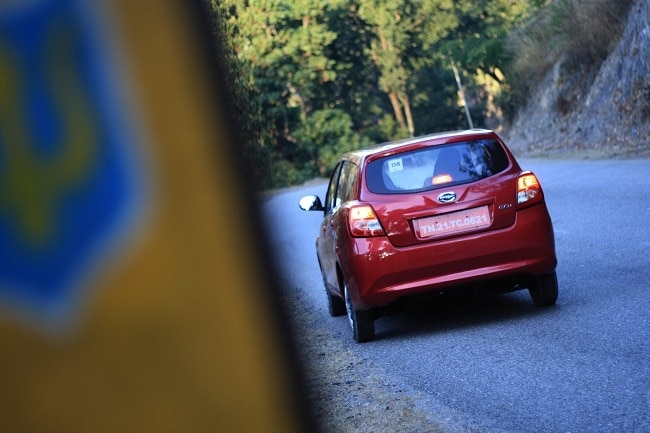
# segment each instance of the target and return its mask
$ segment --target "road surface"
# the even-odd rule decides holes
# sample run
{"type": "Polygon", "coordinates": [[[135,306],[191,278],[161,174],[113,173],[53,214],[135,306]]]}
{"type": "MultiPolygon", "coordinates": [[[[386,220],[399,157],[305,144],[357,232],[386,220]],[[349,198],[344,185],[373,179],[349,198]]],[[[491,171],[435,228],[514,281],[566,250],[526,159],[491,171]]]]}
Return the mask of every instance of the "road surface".
{"type": "MultiPolygon", "coordinates": [[[[329,390],[329,399],[361,406],[348,416],[329,401],[313,401],[319,415],[340,431],[365,431],[363,417],[377,416],[377,409],[365,412],[358,400],[350,399],[365,379],[364,371],[372,371],[380,393],[399,392],[399,400],[407,394],[410,410],[422,416],[404,421],[411,431],[515,432],[519,433],[650,432],[650,161],[521,160],[522,168],[533,170],[540,178],[554,225],[558,258],[559,301],[555,307],[535,309],[526,290],[500,296],[476,295],[423,302],[376,320],[376,340],[363,344],[354,344],[346,317],[329,317],[314,249],[321,213],[300,211],[297,204],[301,196],[314,193],[323,198],[327,184],[323,182],[280,192],[263,199],[263,215],[283,286],[290,290],[293,306],[310,317],[296,333],[316,333],[318,338],[356,361],[339,361],[336,368],[304,355],[305,370],[317,377],[311,381],[324,387],[339,375],[345,374],[347,379],[329,390]],[[328,370],[354,364],[350,371],[340,372],[328,370]]],[[[319,353],[326,360],[330,353],[319,353]]]]}

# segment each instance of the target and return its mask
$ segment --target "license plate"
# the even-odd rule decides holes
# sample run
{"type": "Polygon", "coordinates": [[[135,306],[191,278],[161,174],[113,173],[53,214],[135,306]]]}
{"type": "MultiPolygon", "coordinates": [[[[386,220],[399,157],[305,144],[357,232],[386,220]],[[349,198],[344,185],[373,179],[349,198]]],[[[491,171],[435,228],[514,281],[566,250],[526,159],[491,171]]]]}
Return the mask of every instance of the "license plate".
{"type": "Polygon", "coordinates": [[[422,218],[414,221],[415,230],[420,238],[425,238],[436,237],[488,227],[492,223],[487,205],[475,208],[449,213],[432,217],[422,218]]]}

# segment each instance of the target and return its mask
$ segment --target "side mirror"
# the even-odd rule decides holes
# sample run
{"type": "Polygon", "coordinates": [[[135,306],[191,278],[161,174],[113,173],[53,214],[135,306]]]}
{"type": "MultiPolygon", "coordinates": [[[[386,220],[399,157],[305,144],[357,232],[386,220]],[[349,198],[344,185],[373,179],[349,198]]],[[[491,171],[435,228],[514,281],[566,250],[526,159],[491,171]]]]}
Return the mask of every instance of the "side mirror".
{"type": "Polygon", "coordinates": [[[310,196],[305,196],[300,199],[299,204],[300,209],[307,211],[323,211],[324,208],[320,199],[317,195],[308,195],[310,196]]]}

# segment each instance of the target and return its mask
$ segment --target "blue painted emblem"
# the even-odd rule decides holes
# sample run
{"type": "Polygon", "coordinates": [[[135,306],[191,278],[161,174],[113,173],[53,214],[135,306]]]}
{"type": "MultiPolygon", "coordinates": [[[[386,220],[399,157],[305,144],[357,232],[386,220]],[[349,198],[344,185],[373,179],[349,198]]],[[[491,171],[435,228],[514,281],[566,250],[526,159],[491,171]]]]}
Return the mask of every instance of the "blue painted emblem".
{"type": "Polygon", "coordinates": [[[123,91],[115,77],[115,66],[110,60],[105,40],[98,31],[102,26],[93,18],[91,2],[68,0],[33,0],[25,2],[11,2],[0,8],[0,302],[12,309],[26,312],[50,324],[67,320],[76,313],[76,305],[86,287],[87,277],[105,260],[111,248],[123,241],[134,226],[143,192],[142,179],[137,170],[132,134],[123,119],[129,113],[117,96],[123,91]]]}
{"type": "Polygon", "coordinates": [[[455,201],[457,197],[455,192],[451,191],[447,192],[445,192],[441,193],[438,197],[438,201],[442,203],[450,203],[455,201]]]}

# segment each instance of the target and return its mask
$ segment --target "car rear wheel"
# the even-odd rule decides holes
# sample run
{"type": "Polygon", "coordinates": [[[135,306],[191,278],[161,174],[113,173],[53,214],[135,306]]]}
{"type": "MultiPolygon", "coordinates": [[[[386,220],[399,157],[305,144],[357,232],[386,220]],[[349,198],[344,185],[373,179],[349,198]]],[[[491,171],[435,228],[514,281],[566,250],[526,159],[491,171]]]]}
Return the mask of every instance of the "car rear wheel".
{"type": "Polygon", "coordinates": [[[374,338],[374,319],[372,310],[357,310],[352,305],[347,284],[344,283],[344,288],[345,304],[350,325],[352,329],[354,340],[359,343],[369,341],[374,338]]]}
{"type": "Polygon", "coordinates": [[[530,296],[537,307],[549,306],[555,304],[558,298],[558,285],[556,272],[551,273],[540,277],[534,280],[529,290],[530,296]]]}

